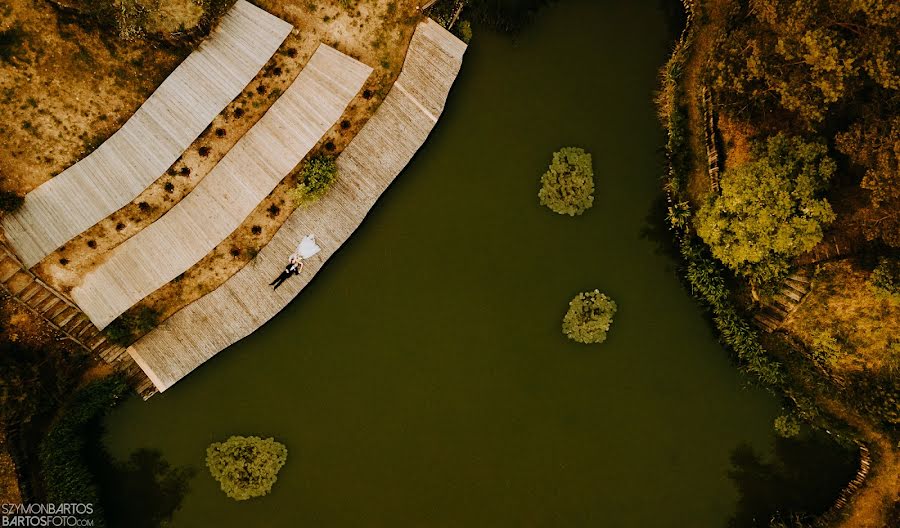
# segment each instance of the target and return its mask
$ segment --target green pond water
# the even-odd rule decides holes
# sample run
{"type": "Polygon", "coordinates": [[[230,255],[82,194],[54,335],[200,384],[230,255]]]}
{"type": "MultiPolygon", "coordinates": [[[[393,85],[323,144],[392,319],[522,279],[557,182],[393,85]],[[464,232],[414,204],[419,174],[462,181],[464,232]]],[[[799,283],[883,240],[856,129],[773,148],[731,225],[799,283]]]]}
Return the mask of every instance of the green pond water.
{"type": "Polygon", "coordinates": [[[478,27],[444,114],[428,142],[374,208],[365,223],[292,304],[264,328],[219,355],[165,393],[145,403],[132,397],[106,419],[103,443],[116,463],[103,477],[107,508],[123,527],[150,526],[176,508],[174,527],[413,526],[570,526],[686,527],[751,526],[779,505],[823,508],[852,473],[846,454],[817,439],[776,443],[771,424],[781,410],[777,398],[748,384],[716,340],[703,313],[682,286],[658,228],[662,137],[651,102],[657,71],[671,48],[673,32],[660,1],[568,1],[546,8],[514,39],[478,27]],[[289,459],[269,497],[238,503],[224,496],[203,466],[206,445],[234,434],[273,436],[289,447],[289,459]],[[597,188],[593,209],[577,218],[559,216],[537,205],[538,180],[555,149],[578,145],[593,153],[597,188]],[[573,294],[596,287],[612,296],[620,306],[606,344],[588,347],[565,340],[560,321],[573,294]]]}

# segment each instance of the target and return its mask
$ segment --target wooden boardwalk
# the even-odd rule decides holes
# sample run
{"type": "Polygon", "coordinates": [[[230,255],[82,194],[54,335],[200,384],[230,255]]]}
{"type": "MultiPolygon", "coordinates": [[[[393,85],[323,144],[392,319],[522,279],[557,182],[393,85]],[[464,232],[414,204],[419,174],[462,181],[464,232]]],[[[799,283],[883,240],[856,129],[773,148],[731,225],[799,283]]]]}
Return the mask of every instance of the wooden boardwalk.
{"type": "Polygon", "coordinates": [[[338,178],[331,189],[320,201],[292,213],[270,242],[253,261],[215,290],[188,305],[127,349],[160,391],[166,389],[217,353],[256,330],[288,304],[359,225],[380,195],[407,164],[426,139],[443,109],[448,92],[458,73],[466,46],[435,22],[428,20],[419,25],[411,41],[401,74],[378,110],[337,159],[338,178]],[[290,279],[275,293],[267,284],[280,272],[301,238],[314,233],[323,251],[307,262],[301,275],[290,279]]]}
{"type": "Polygon", "coordinates": [[[373,69],[323,44],[318,48],[300,74],[256,124],[243,136],[191,193],[155,222],[110,252],[104,261],[84,277],[82,283],[71,291],[74,300],[98,327],[103,328],[123,312],[197,263],[240,225],[254,209],[297,165],[339,119],[350,102],[361,89],[373,69]]]}
{"type": "Polygon", "coordinates": [[[123,126],[91,154],[27,194],[23,205],[16,213],[7,215],[0,221],[9,242],[26,266],[30,268],[63,244],[130,202],[165,172],[212,121],[243,89],[257,74],[292,30],[290,24],[242,0],[238,0],[226,14],[214,32],[176,68],[123,126]]]}
{"type": "Polygon", "coordinates": [[[118,370],[124,373],[129,383],[145,400],[157,392],[155,387],[126,351],[124,347],[110,343],[106,338],[70,300],[49,286],[29,271],[5,244],[0,244],[0,287],[15,301],[33,313],[41,317],[51,326],[67,337],[71,342],[114,366],[118,370]]]}

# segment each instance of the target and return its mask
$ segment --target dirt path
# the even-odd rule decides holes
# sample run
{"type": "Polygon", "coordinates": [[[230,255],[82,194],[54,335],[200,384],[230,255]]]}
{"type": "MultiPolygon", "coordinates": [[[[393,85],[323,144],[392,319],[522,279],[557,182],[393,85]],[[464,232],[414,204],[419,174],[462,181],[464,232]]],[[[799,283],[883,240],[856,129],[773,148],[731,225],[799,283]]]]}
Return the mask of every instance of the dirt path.
{"type": "Polygon", "coordinates": [[[854,495],[849,505],[842,512],[842,516],[835,526],[841,528],[887,528],[886,520],[892,505],[900,501],[900,450],[888,436],[874,428],[871,423],[843,405],[833,400],[820,398],[818,402],[822,409],[854,428],[868,445],[874,456],[875,462],[863,486],[854,495]]]}

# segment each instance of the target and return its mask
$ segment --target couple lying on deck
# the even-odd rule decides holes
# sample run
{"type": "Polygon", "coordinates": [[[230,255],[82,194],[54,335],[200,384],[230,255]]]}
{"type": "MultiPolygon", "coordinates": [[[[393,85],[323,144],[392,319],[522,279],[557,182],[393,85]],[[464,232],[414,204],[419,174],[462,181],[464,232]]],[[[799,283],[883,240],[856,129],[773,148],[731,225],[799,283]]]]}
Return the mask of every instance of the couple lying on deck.
{"type": "Polygon", "coordinates": [[[303,267],[302,259],[307,259],[319,252],[321,248],[316,244],[314,235],[307,235],[299,244],[295,253],[290,256],[287,265],[279,276],[269,284],[275,290],[293,275],[298,275],[303,267]]]}

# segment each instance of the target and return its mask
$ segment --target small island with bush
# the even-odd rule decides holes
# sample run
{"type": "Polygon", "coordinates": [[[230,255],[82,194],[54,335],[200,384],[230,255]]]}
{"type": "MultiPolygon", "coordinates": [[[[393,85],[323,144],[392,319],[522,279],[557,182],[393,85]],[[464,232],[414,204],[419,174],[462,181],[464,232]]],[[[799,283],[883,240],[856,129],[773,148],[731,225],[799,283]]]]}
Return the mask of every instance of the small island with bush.
{"type": "Polygon", "coordinates": [[[611,298],[597,290],[580,293],[570,301],[568,310],[563,319],[562,328],[564,334],[570,339],[579,343],[590,344],[601,343],[605,341],[618,306],[611,298]]]}
{"type": "Polygon", "coordinates": [[[233,436],[225,441],[212,443],[207,449],[206,464],[213,478],[218,481],[223,492],[231,498],[240,501],[263,496],[269,493],[277,478],[277,474],[287,461],[287,447],[271,438],[263,439],[256,436],[233,436]]]}
{"type": "Polygon", "coordinates": [[[566,147],[554,153],[549,168],[541,178],[541,188],[538,194],[541,204],[559,214],[574,216],[582,214],[593,205],[594,181],[593,177],[592,156],[581,148],[573,147],[566,147]]]}

